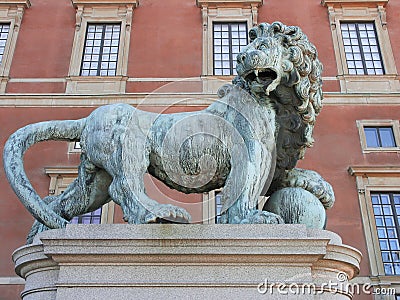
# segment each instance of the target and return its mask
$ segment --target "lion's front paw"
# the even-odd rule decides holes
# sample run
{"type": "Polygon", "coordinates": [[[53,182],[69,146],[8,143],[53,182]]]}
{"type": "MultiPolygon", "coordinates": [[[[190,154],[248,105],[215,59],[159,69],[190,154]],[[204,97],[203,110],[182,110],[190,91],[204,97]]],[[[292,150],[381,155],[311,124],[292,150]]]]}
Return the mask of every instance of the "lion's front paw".
{"type": "Polygon", "coordinates": [[[244,224],[284,224],[284,220],[279,215],[266,211],[257,210],[253,210],[247,214],[246,218],[239,223],[244,224]]]}
{"type": "Polygon", "coordinates": [[[191,217],[189,213],[185,209],[169,204],[161,204],[156,206],[146,215],[145,219],[145,223],[190,223],[191,217]]]}

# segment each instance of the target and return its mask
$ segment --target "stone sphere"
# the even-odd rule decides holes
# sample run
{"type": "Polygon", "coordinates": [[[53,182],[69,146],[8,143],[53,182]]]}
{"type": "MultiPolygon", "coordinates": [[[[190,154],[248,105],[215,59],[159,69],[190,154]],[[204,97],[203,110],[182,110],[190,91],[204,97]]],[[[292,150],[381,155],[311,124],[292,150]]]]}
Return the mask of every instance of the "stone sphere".
{"type": "Polygon", "coordinates": [[[279,215],[282,217],[286,224],[304,224],[309,228],[324,229],[326,224],[326,214],[325,209],[319,199],[309,192],[301,188],[284,188],[272,194],[262,209],[279,215]]]}

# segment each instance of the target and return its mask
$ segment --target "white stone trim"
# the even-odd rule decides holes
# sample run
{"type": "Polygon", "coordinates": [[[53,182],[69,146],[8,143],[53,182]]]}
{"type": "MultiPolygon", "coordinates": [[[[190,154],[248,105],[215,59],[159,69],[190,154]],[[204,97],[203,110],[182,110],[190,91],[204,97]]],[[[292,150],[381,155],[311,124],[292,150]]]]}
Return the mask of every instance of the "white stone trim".
{"type": "Polygon", "coordinates": [[[116,1],[94,0],[71,0],[76,10],[76,16],[75,33],[69,70],[69,75],[67,79],[66,93],[90,94],[91,93],[101,94],[106,93],[121,93],[125,92],[127,77],[128,56],[129,50],[133,11],[140,3],[136,0],[120,0],[116,1]],[[112,23],[110,22],[121,23],[121,28],[119,49],[116,76],[109,76],[105,77],[99,76],[80,76],[80,70],[86,32],[88,23],[112,23]]]}
{"type": "Polygon", "coordinates": [[[8,82],[17,83],[53,83],[57,82],[62,83],[66,82],[66,79],[64,78],[10,78],[8,82]]]}
{"type": "MultiPolygon", "coordinates": [[[[152,106],[168,106],[172,105],[191,106],[207,106],[213,103],[218,97],[216,93],[131,93],[117,94],[113,93],[100,95],[89,94],[85,95],[59,94],[8,94],[0,95],[0,108],[3,107],[94,107],[102,105],[117,103],[126,103],[140,107],[141,105],[152,106]]],[[[332,105],[364,105],[395,106],[400,105],[400,93],[384,94],[356,94],[334,93],[324,93],[324,99],[323,104],[327,106],[332,105]]]]}
{"type": "Polygon", "coordinates": [[[9,74],[12,61],[16,45],[17,39],[25,9],[29,8],[31,5],[30,0],[11,0],[7,1],[3,0],[0,3],[0,23],[10,23],[10,28],[7,39],[6,45],[3,56],[2,62],[0,65],[0,93],[5,93],[7,83],[9,79],[9,74]]]}
{"type": "Polygon", "coordinates": [[[0,277],[0,286],[3,285],[23,285],[25,284],[25,280],[22,278],[15,276],[11,277],[7,277],[3,276],[4,277],[0,277]]]}
{"type": "Polygon", "coordinates": [[[389,0],[383,0],[379,1],[375,0],[360,1],[350,0],[324,0],[320,3],[327,7],[331,29],[339,79],[340,79],[341,91],[349,93],[360,92],[378,93],[381,92],[400,92],[400,85],[397,73],[396,66],[388,32],[386,17],[386,5],[389,0]],[[377,75],[373,76],[363,75],[349,75],[344,50],[340,25],[340,21],[369,21],[374,22],[376,30],[383,63],[385,70],[385,76],[377,75]]]}
{"type": "Polygon", "coordinates": [[[359,132],[360,141],[361,147],[363,153],[386,152],[395,152],[400,153],[400,128],[398,120],[357,120],[356,122],[359,132]],[[364,128],[364,127],[368,126],[379,127],[384,126],[393,128],[393,133],[396,145],[396,147],[386,148],[378,147],[380,148],[372,148],[367,146],[366,138],[364,128]]]}

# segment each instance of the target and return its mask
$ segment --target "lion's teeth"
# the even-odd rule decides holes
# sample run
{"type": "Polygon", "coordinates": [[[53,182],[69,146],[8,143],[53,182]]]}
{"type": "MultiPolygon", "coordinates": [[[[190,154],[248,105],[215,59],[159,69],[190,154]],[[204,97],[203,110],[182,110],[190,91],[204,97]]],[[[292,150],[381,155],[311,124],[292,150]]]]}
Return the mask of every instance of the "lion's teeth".
{"type": "Polygon", "coordinates": [[[258,76],[259,71],[258,70],[254,70],[254,73],[257,78],[258,76]]]}

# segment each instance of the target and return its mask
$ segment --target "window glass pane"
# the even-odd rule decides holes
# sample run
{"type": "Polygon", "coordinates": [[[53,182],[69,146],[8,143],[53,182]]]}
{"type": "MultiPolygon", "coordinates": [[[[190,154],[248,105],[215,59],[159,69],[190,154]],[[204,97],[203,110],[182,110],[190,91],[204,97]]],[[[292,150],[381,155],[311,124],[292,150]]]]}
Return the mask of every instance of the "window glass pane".
{"type": "Polygon", "coordinates": [[[384,221],[383,217],[377,216],[375,217],[376,225],[379,226],[384,226],[384,222],[383,219],[384,221]]]}
{"type": "Polygon", "coordinates": [[[389,250],[389,244],[387,240],[381,240],[379,241],[380,247],[380,249],[383,250],[389,250]]]}
{"type": "Polygon", "coordinates": [[[367,147],[379,147],[378,133],[376,128],[366,127],[364,127],[364,130],[366,139],[367,147]]]}
{"type": "Polygon", "coordinates": [[[394,218],[392,217],[387,217],[383,218],[385,219],[385,225],[389,227],[395,226],[394,225],[394,218]]]}
{"type": "Polygon", "coordinates": [[[380,195],[381,201],[381,203],[384,204],[390,204],[390,198],[389,194],[382,194],[380,195]]]}
{"type": "Polygon", "coordinates": [[[391,240],[389,241],[390,243],[390,249],[393,250],[399,250],[399,245],[398,240],[391,240]]]}
{"type": "Polygon", "coordinates": [[[382,261],[385,262],[391,262],[392,260],[392,258],[390,252],[384,251],[382,251],[382,261]]]}
{"type": "Polygon", "coordinates": [[[393,213],[392,214],[392,209],[390,205],[384,205],[383,208],[383,213],[386,215],[392,215],[393,213]]]}
{"type": "Polygon", "coordinates": [[[379,195],[375,195],[373,194],[371,195],[372,203],[375,204],[379,204],[380,202],[380,200],[379,195]]]}
{"type": "Polygon", "coordinates": [[[396,232],[395,228],[387,228],[387,237],[390,238],[397,238],[397,230],[396,232]]]}
{"type": "Polygon", "coordinates": [[[397,251],[392,253],[392,258],[393,262],[400,262],[400,253],[397,251]]]}
{"type": "Polygon", "coordinates": [[[383,127],[379,128],[379,133],[382,146],[383,147],[394,147],[396,146],[394,138],[393,131],[391,127],[383,127]]]}
{"type": "Polygon", "coordinates": [[[374,206],[374,214],[377,215],[381,215],[383,214],[382,207],[380,206],[374,206]]]}
{"type": "Polygon", "coordinates": [[[381,238],[387,238],[387,233],[385,229],[383,228],[379,228],[377,229],[378,235],[378,237],[381,238]]]}
{"type": "Polygon", "coordinates": [[[388,275],[393,275],[394,273],[394,269],[392,264],[384,264],[385,274],[388,275]]]}
{"type": "Polygon", "coordinates": [[[92,212],[89,212],[85,214],[75,217],[71,220],[71,223],[76,224],[100,224],[101,222],[101,218],[102,208],[98,208],[98,209],[92,212]]]}

